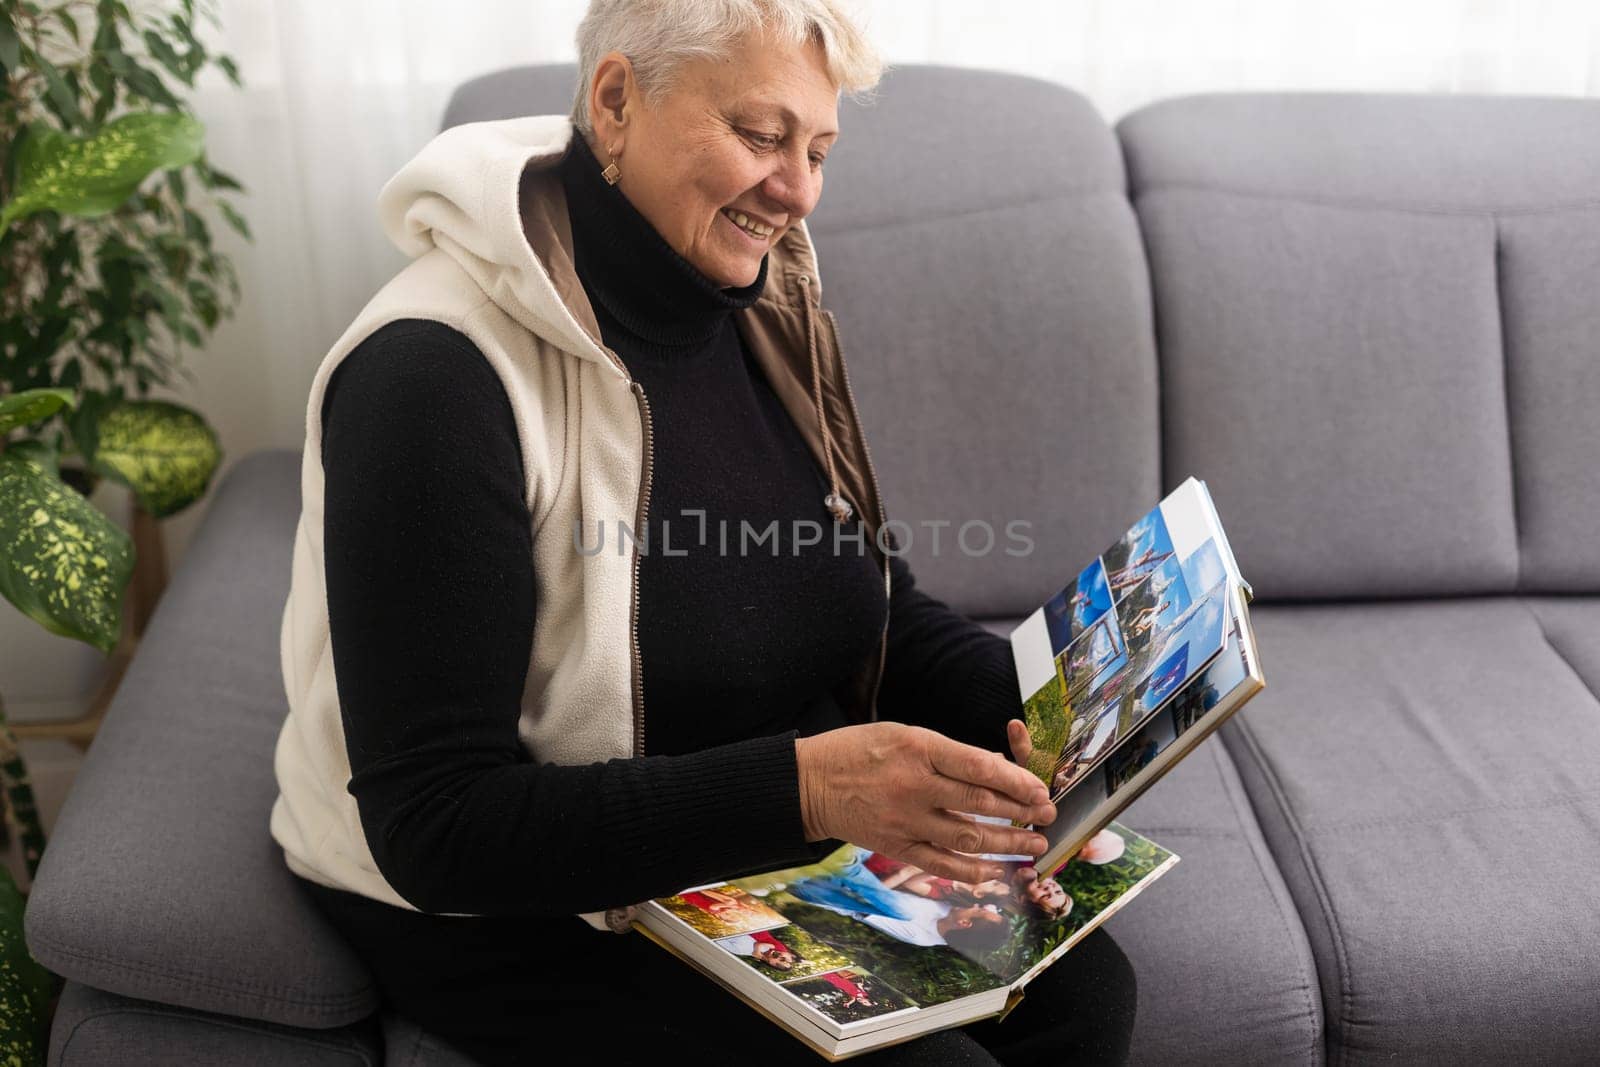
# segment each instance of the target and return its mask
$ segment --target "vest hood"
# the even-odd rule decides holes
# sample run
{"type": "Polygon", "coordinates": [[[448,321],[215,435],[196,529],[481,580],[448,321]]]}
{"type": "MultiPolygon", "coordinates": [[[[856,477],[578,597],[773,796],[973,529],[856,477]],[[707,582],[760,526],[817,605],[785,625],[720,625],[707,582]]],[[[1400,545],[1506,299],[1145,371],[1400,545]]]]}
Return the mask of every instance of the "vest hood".
{"type": "MultiPolygon", "coordinates": [[[[576,131],[566,115],[541,115],[461,124],[437,134],[383,186],[378,199],[379,220],[392,243],[413,260],[438,247],[460,265],[486,296],[521,325],[570,353],[623,373],[600,345],[591,307],[571,262],[572,239],[557,167],[576,131]]],[[[789,230],[769,252],[768,277],[761,298],[798,310],[807,297],[797,280],[807,275],[814,300],[821,296],[815,253],[803,221],[789,230]]]]}
{"type": "Polygon", "coordinates": [[[545,115],[461,124],[437,134],[385,184],[378,198],[379,219],[390,240],[413,260],[437,247],[455,260],[489,298],[522,326],[575,355],[610,365],[610,360],[576,319],[552,277],[551,267],[536,254],[524,233],[522,206],[525,173],[554,167],[566,150],[573,128],[565,116],[545,115]]]}

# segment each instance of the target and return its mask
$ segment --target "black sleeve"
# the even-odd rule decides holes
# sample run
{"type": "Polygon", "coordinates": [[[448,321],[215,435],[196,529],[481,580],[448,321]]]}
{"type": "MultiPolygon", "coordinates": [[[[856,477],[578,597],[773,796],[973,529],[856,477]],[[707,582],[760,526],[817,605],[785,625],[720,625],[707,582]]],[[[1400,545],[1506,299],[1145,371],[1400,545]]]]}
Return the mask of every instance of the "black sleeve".
{"type": "Polygon", "coordinates": [[[1021,697],[1009,640],[990,632],[918,588],[903,555],[891,554],[891,603],[884,673],[879,692],[880,717],[928,727],[956,740],[1009,755],[1006,722],[1021,715],[1021,697]]]}
{"type": "Polygon", "coordinates": [[[355,796],[365,836],[379,870],[401,896],[424,912],[567,914],[628,904],[736,874],[811,861],[817,850],[804,842],[793,734],[751,739],[691,754],[561,766],[534,762],[517,735],[520,706],[533,637],[536,587],[518,434],[505,388],[483,354],[466,336],[440,323],[407,319],[376,330],[336,367],[323,400],[324,552],[333,660],[355,796]]]}

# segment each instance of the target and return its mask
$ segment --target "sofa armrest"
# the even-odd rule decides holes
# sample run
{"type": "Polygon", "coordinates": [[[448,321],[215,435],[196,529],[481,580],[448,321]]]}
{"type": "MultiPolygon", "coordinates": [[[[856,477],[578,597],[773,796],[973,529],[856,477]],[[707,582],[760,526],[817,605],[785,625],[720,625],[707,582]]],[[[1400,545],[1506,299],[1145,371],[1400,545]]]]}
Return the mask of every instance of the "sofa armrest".
{"type": "Polygon", "coordinates": [[[299,1027],[326,1028],[347,1025],[376,1011],[378,998],[369,973],[297,885],[267,827],[276,789],[271,758],[285,709],[279,652],[279,628],[289,585],[291,549],[299,514],[300,452],[257,451],[236,463],[214,492],[208,513],[155,613],[67,799],[39,867],[25,917],[26,940],[40,963],[77,982],[132,998],[299,1027]]]}

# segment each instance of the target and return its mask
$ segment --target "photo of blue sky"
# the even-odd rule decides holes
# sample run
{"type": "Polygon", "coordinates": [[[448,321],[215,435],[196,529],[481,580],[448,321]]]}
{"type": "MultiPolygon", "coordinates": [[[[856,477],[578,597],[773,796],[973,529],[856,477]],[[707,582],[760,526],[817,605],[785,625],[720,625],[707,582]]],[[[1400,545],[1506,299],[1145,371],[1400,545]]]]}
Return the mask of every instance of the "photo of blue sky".
{"type": "Polygon", "coordinates": [[[1214,539],[1208,538],[1203,545],[1190,554],[1181,564],[1185,580],[1190,590],[1208,590],[1226,577],[1226,570],[1218,547],[1214,539]]]}
{"type": "Polygon", "coordinates": [[[1120,601],[1155,569],[1165,561],[1174,557],[1173,545],[1161,511],[1158,507],[1153,509],[1132,526],[1118,542],[1102,555],[1113,600],[1120,601]]]}
{"type": "Polygon", "coordinates": [[[1224,640],[1226,586],[1220,581],[1204,596],[1174,618],[1174,627],[1165,636],[1161,651],[1155,659],[1158,666],[1151,673],[1152,682],[1141,699],[1141,717],[1160,704],[1162,699],[1198,671],[1221,650],[1224,640]],[[1155,689],[1154,679],[1171,668],[1179,652],[1183,653],[1181,661],[1182,669],[1176,674],[1174,682],[1152,698],[1151,690],[1155,689]]]}
{"type": "Polygon", "coordinates": [[[1146,716],[1181,685],[1187,676],[1189,653],[1188,645],[1183,644],[1163,660],[1152,674],[1146,687],[1137,704],[1136,713],[1141,717],[1146,716]]]}
{"type": "Polygon", "coordinates": [[[1074,584],[1062,589],[1045,604],[1045,617],[1051,640],[1052,654],[1059,654],[1085,630],[1102,617],[1111,608],[1111,597],[1104,566],[1098,557],[1081,572],[1074,584]]]}
{"type": "Polygon", "coordinates": [[[1182,568],[1175,557],[1169,556],[1150,572],[1145,580],[1127,593],[1118,606],[1119,623],[1127,641],[1136,652],[1161,634],[1180,624],[1180,619],[1192,603],[1189,586],[1184,578],[1182,568]]]}

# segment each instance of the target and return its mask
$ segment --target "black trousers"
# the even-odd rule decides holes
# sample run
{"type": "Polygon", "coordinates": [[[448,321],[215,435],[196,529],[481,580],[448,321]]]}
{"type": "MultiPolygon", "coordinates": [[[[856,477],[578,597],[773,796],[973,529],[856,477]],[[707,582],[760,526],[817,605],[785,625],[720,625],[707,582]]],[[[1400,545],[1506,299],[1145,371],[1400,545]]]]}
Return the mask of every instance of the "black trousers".
{"type": "MultiPolygon", "coordinates": [[[[702,1056],[709,1063],[793,1064],[814,1067],[825,1062],[815,1052],[703,975],[638,933],[619,935],[594,931],[577,918],[434,917],[299,880],[372,971],[388,1010],[398,1013],[486,1065],[570,1062],[558,1049],[575,1049],[579,1062],[652,1064],[702,1056]]],[[[977,1065],[1120,1064],[1126,1060],[1135,1013],[1135,982],[1130,963],[1103,928],[1084,938],[1068,955],[1030,982],[1023,1001],[1004,1021],[984,1020],[855,1057],[862,1067],[919,1064],[977,1065]]]]}

